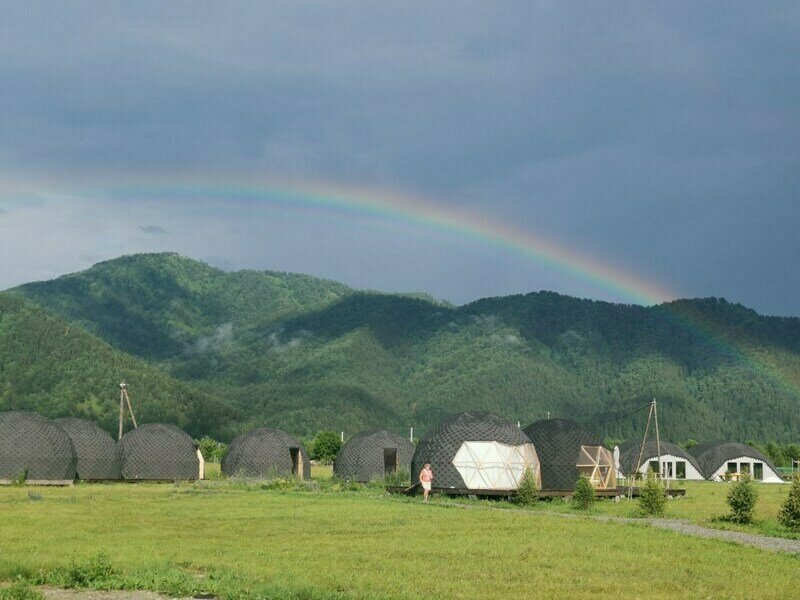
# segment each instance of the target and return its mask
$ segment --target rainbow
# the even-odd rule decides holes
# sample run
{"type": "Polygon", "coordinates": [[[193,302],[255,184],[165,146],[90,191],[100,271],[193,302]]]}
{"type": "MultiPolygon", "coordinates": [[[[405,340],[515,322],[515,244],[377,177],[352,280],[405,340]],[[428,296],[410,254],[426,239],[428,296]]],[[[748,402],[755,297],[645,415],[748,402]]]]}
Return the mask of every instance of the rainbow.
{"type": "Polygon", "coordinates": [[[222,202],[246,203],[250,212],[267,206],[284,206],[320,212],[329,211],[340,214],[372,217],[429,229],[505,249],[527,257],[556,271],[585,282],[622,300],[634,304],[653,305],[678,297],[675,292],[618,268],[606,262],[560,245],[541,235],[531,233],[502,222],[458,208],[446,207],[424,199],[378,190],[337,186],[325,183],[316,185],[300,184],[273,186],[167,186],[147,187],[135,186],[106,190],[105,194],[118,199],[133,200],[149,199],[194,201],[196,211],[198,202],[214,201],[219,212],[236,212],[233,206],[219,207],[222,202]]]}
{"type": "MultiPolygon", "coordinates": [[[[179,180],[138,182],[131,185],[101,184],[91,189],[73,186],[67,197],[102,200],[166,202],[168,206],[193,214],[206,212],[213,216],[222,216],[240,212],[247,214],[281,208],[313,214],[318,217],[324,215],[366,217],[423,228],[501,248],[520,254],[561,273],[566,274],[629,303],[652,306],[680,297],[674,291],[595,258],[558,244],[540,235],[455,207],[447,207],[423,198],[361,187],[357,188],[328,183],[288,182],[266,185],[261,182],[231,185],[207,184],[195,176],[189,184],[179,180]]],[[[748,365],[775,382],[800,399],[800,385],[785,378],[778,367],[761,358],[758,352],[736,344],[704,324],[665,305],[659,308],[679,327],[699,334],[717,348],[748,365]]],[[[38,192],[50,197],[65,197],[64,188],[60,187],[56,193],[44,192],[37,186],[38,192]]]]}

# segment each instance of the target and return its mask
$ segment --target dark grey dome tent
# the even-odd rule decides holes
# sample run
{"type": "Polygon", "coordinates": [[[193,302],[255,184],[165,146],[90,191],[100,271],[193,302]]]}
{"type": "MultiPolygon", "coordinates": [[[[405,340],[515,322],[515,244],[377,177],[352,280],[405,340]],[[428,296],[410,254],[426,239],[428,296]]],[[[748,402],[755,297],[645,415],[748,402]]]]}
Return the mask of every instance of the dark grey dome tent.
{"type": "Polygon", "coordinates": [[[191,437],[180,429],[170,424],[145,424],[126,433],[119,442],[119,451],[122,462],[122,478],[126,480],[196,480],[202,477],[203,464],[191,437]]]}
{"type": "Polygon", "coordinates": [[[695,456],[706,478],[713,481],[720,481],[731,478],[737,478],[747,472],[754,480],[769,483],[782,483],[783,479],[779,476],[775,467],[771,460],[754,448],[748,445],[736,442],[710,442],[697,445],[690,452],[695,456]]]}
{"type": "Polygon", "coordinates": [[[35,413],[23,411],[0,412],[0,482],[8,483],[22,475],[29,484],[70,484],[75,480],[77,457],[73,444],[67,433],[51,420],[35,413]]]}
{"type": "Polygon", "coordinates": [[[534,444],[541,463],[541,482],[543,490],[558,491],[572,491],[581,474],[585,475],[596,489],[613,489],[617,487],[616,471],[612,453],[602,445],[600,437],[574,421],[566,419],[544,419],[533,423],[522,429],[534,444]]]}
{"type": "Polygon", "coordinates": [[[294,475],[303,479],[310,479],[310,462],[306,450],[298,440],[282,430],[266,427],[261,427],[235,438],[231,443],[221,465],[222,473],[230,476],[237,475],[252,477],[263,477],[273,475],[294,475]]]}
{"type": "Polygon", "coordinates": [[[93,422],[84,419],[68,417],[56,419],[55,423],[59,426],[69,435],[77,455],[77,479],[89,481],[116,480],[121,479],[121,463],[118,446],[108,433],[93,422]]]}
{"type": "Polygon", "coordinates": [[[485,412],[465,412],[451,416],[429,431],[419,442],[412,461],[412,482],[416,482],[418,473],[425,463],[430,463],[434,472],[433,489],[492,490],[514,490],[528,468],[540,482],[539,461],[535,447],[526,435],[514,423],[496,415],[485,412]]]}
{"type": "Polygon", "coordinates": [[[413,443],[401,436],[384,430],[362,432],[354,436],[343,445],[333,464],[333,471],[336,476],[342,479],[364,482],[368,482],[376,478],[381,478],[402,468],[409,470],[415,447],[413,443]]]}
{"type": "MultiPolygon", "coordinates": [[[[660,444],[661,460],[661,466],[660,470],[662,477],[680,480],[704,480],[705,476],[701,466],[693,455],[676,445],[662,440],[660,444]]],[[[642,453],[641,441],[632,441],[620,446],[620,470],[625,476],[630,477],[636,469],[636,464],[641,453],[641,460],[638,471],[639,475],[646,475],[650,472],[659,472],[658,446],[654,440],[646,443],[642,453]]]]}

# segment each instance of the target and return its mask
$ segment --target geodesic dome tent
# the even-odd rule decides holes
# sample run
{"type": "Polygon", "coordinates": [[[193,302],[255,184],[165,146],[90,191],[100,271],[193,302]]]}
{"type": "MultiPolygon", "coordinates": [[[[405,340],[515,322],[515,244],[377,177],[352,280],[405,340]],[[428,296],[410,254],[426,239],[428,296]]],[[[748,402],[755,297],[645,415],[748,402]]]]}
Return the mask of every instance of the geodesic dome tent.
{"type": "Polygon", "coordinates": [[[535,447],[524,433],[512,422],[493,414],[484,412],[465,412],[451,416],[431,430],[421,439],[414,453],[411,470],[412,482],[417,482],[419,473],[425,463],[430,463],[434,474],[432,489],[503,490],[516,490],[526,470],[531,469],[538,483],[540,479],[539,459],[535,447]]]}
{"type": "Polygon", "coordinates": [[[581,474],[588,477],[596,489],[612,489],[617,487],[616,473],[612,453],[603,446],[600,437],[574,421],[566,419],[545,419],[532,423],[523,429],[536,448],[541,464],[541,482],[543,490],[562,491],[572,491],[581,474]]]}
{"type": "Polygon", "coordinates": [[[168,424],[145,424],[126,433],[119,442],[119,452],[122,463],[122,478],[126,480],[196,480],[202,477],[202,462],[190,436],[175,426],[168,424]]]}
{"type": "Polygon", "coordinates": [[[713,481],[720,481],[730,478],[736,479],[745,473],[749,474],[754,480],[769,483],[782,483],[783,479],[779,476],[775,467],[771,460],[754,448],[748,445],[736,442],[711,442],[698,445],[691,449],[691,453],[695,456],[706,478],[713,481]]]}
{"type": "Polygon", "coordinates": [[[84,419],[67,417],[56,419],[55,423],[65,431],[71,439],[77,455],[77,478],[88,481],[117,480],[121,479],[121,463],[118,446],[108,433],[93,422],[84,419]]]}
{"type": "Polygon", "coordinates": [[[261,427],[235,438],[231,443],[221,465],[222,472],[227,475],[239,475],[253,477],[262,477],[274,475],[293,475],[303,479],[310,479],[310,463],[307,452],[297,439],[282,430],[266,427],[261,427]]]}
{"type": "Polygon", "coordinates": [[[695,457],[685,450],[674,444],[662,441],[660,445],[661,459],[661,466],[659,470],[659,449],[656,441],[649,441],[645,444],[643,453],[641,442],[631,441],[620,447],[620,469],[622,473],[629,477],[636,471],[636,466],[641,452],[641,460],[638,471],[639,475],[646,475],[650,472],[660,472],[663,478],[682,480],[705,480],[703,470],[695,457]]]}
{"type": "Polygon", "coordinates": [[[349,439],[342,447],[333,464],[333,471],[336,476],[343,479],[364,482],[368,482],[375,478],[382,478],[389,473],[395,472],[401,468],[409,469],[414,452],[414,444],[403,437],[385,430],[362,432],[349,439]]]}
{"type": "Polygon", "coordinates": [[[0,482],[8,483],[17,477],[24,476],[27,483],[34,484],[69,484],[75,480],[77,457],[73,444],[67,433],[51,420],[35,413],[24,411],[0,412],[0,482]]]}

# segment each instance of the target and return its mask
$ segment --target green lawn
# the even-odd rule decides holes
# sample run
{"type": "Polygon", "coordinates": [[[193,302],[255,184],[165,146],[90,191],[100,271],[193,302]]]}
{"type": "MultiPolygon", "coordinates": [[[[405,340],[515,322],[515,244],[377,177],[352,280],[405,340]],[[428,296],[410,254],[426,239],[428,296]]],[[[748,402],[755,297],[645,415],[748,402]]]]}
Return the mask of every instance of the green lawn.
{"type": "MultiPolygon", "coordinates": [[[[720,521],[719,517],[726,515],[730,511],[725,500],[731,484],[714,482],[683,482],[676,486],[687,490],[686,497],[676,497],[667,503],[666,517],[686,519],[698,524],[711,527],[736,530],[794,539],[800,539],[800,533],[788,531],[780,525],[777,519],[777,514],[788,494],[791,484],[755,484],[759,494],[755,514],[756,521],[753,525],[743,526],[720,521]]],[[[595,514],[605,514],[624,517],[641,517],[638,502],[625,499],[619,502],[603,501],[597,502],[591,512],[595,514]]],[[[561,501],[541,502],[535,510],[554,510],[560,512],[571,512],[570,505],[561,501]]]]}
{"type": "MultiPolygon", "coordinates": [[[[643,526],[606,523],[581,518],[569,519],[533,511],[464,510],[437,500],[429,504],[386,496],[377,487],[345,492],[324,484],[322,491],[283,491],[221,480],[194,484],[84,484],[69,488],[0,488],[0,579],[10,579],[16,572],[30,575],[40,569],[50,571],[106,553],[115,569],[127,573],[175,570],[193,575],[201,588],[208,574],[222,578],[214,591],[227,598],[259,597],[252,586],[265,583],[283,592],[275,595],[312,598],[335,594],[358,597],[528,598],[532,596],[583,598],[615,595],[625,597],[791,597],[796,594],[800,560],[718,541],[692,538],[643,526]]],[[[669,504],[669,514],[687,516],[696,511],[709,516],[723,511],[725,485],[696,494],[669,504]]],[[[604,502],[596,510],[623,513],[631,507],[604,502]]],[[[764,493],[762,500],[778,503],[780,493],[764,493]]],[[[314,471],[322,479],[330,475],[314,471]]]]}

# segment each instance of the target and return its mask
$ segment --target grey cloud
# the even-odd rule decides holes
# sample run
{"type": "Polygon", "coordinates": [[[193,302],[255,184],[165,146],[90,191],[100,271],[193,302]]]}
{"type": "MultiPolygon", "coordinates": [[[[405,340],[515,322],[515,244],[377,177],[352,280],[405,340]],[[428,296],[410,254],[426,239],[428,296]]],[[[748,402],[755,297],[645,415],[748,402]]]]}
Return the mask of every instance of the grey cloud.
{"type": "Polygon", "coordinates": [[[148,234],[161,235],[167,234],[168,232],[167,230],[157,225],[149,224],[151,225],[140,226],[139,229],[143,232],[148,234]]]}
{"type": "MultiPolygon", "coordinates": [[[[189,12],[185,5],[151,2],[101,7],[82,1],[65,6],[7,6],[0,24],[0,77],[5,83],[0,99],[0,181],[25,172],[69,175],[90,187],[95,178],[128,182],[188,173],[237,184],[238,176],[285,176],[388,188],[435,199],[457,216],[468,210],[545,237],[688,296],[723,295],[769,313],[800,314],[800,284],[787,257],[800,255],[796,190],[800,180],[800,77],[795,58],[800,52],[800,6],[787,1],[760,5],[683,2],[624,5],[507,2],[501,10],[486,2],[371,4],[347,1],[332,3],[193,3],[189,12]]],[[[613,293],[495,246],[381,224],[276,213],[221,223],[218,216],[169,220],[170,207],[126,206],[116,211],[100,201],[92,208],[126,218],[131,211],[144,226],[134,233],[89,237],[80,226],[64,221],[49,224],[59,243],[49,262],[39,248],[3,277],[15,282],[29,274],[76,267],[61,256],[110,256],[138,250],[177,249],[232,269],[244,267],[306,271],[370,288],[425,291],[460,303],[481,296],[552,288],[571,294],[624,300],[613,293]]],[[[3,216],[18,254],[37,242],[35,218],[44,218],[23,201],[3,216]],[[18,205],[29,211],[15,219],[18,205]]]]}

